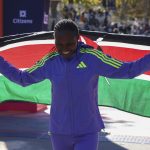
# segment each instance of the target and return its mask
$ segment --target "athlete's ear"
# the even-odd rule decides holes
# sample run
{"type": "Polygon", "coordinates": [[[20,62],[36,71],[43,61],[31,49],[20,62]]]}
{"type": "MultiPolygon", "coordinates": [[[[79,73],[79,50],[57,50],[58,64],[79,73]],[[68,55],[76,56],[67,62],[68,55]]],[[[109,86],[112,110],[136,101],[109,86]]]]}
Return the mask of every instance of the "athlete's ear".
{"type": "Polygon", "coordinates": [[[78,33],[77,38],[78,41],[80,36],[80,35],[78,33]]]}

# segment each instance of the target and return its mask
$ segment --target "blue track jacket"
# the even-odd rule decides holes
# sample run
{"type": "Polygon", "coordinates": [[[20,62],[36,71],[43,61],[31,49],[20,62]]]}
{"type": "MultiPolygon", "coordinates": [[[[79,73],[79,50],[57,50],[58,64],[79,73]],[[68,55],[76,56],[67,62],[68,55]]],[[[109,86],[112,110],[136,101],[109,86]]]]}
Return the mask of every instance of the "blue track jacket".
{"type": "Polygon", "coordinates": [[[52,100],[50,116],[50,132],[58,134],[75,135],[97,132],[101,130],[104,126],[100,113],[98,109],[98,80],[99,76],[102,76],[110,78],[133,78],[141,74],[150,69],[150,54],[136,61],[128,63],[122,62],[112,58],[106,55],[102,52],[98,50],[95,50],[79,41],[76,54],[69,60],[64,59],[58,52],[54,52],[47,55],[39,61],[31,68],[24,71],[19,70],[0,57],[0,73],[1,73],[10,80],[18,84],[23,86],[27,86],[41,81],[45,79],[49,79],[52,84],[52,100]]]}

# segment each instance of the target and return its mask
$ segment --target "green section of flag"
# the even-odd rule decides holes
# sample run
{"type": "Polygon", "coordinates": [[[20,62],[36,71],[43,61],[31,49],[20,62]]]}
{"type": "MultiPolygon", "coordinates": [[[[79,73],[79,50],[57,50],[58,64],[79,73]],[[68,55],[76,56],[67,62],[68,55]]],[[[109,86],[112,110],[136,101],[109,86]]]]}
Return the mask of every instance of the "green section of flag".
{"type": "Polygon", "coordinates": [[[0,76],[0,102],[2,102],[8,100],[24,101],[35,102],[33,103],[50,104],[51,102],[51,94],[50,90],[51,88],[51,84],[49,80],[45,80],[41,82],[25,87],[23,87],[10,81],[6,78],[4,76],[0,76]]]}
{"type": "Polygon", "coordinates": [[[150,117],[150,81],[134,79],[108,79],[110,86],[105,79],[106,78],[101,77],[99,80],[99,96],[98,94],[99,100],[99,104],[101,105],[113,107],[129,112],[140,115],[150,117]]]}
{"type": "MultiPolygon", "coordinates": [[[[101,77],[100,77],[99,81],[98,104],[100,105],[113,107],[124,111],[129,112],[140,115],[150,117],[150,82],[148,81],[135,79],[129,80],[112,79],[108,79],[108,83],[105,78],[101,77]]],[[[0,102],[2,102],[8,100],[26,101],[31,102],[43,104],[51,104],[51,84],[49,80],[45,80],[39,83],[31,85],[26,87],[22,87],[10,81],[4,77],[0,75],[0,102]]]]}

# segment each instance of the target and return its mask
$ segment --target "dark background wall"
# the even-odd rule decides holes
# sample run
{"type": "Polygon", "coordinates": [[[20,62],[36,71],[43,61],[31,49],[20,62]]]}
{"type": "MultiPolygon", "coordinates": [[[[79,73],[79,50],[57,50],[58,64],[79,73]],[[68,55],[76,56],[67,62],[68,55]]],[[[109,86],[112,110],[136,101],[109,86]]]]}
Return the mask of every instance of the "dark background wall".
{"type": "Polygon", "coordinates": [[[48,28],[48,22],[49,4],[49,0],[4,0],[3,3],[3,27],[4,35],[11,35],[21,33],[36,32],[45,30],[45,32],[48,28]]]}
{"type": "Polygon", "coordinates": [[[3,0],[0,0],[0,38],[3,34],[3,0]]]}

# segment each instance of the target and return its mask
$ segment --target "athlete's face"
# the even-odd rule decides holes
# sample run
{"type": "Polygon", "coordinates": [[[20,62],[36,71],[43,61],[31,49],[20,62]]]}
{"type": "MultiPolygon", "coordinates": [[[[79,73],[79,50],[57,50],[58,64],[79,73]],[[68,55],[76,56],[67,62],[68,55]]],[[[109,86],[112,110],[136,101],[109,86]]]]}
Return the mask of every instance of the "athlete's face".
{"type": "Polygon", "coordinates": [[[70,31],[64,31],[60,32],[56,31],[55,34],[55,44],[58,51],[63,57],[67,59],[70,58],[71,58],[71,56],[75,53],[77,48],[78,38],[79,36],[72,35],[74,34],[70,31]]]}

